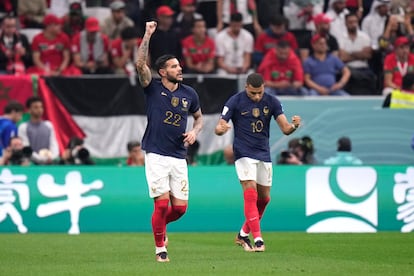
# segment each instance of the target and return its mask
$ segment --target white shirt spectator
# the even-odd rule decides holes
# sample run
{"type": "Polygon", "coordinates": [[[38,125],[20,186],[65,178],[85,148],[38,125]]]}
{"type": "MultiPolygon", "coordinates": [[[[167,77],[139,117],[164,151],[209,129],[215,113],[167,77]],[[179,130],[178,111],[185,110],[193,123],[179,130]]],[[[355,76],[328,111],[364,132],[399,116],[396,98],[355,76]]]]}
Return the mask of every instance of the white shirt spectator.
{"type": "MultiPolygon", "coordinates": [[[[369,36],[365,33],[362,31],[358,30],[357,33],[355,40],[351,40],[347,31],[345,29],[345,31],[342,35],[338,37],[338,40],[339,48],[349,53],[358,52],[362,50],[367,47],[371,47],[371,40],[369,36]]],[[[367,68],[369,67],[368,62],[367,60],[355,60],[348,62],[347,65],[352,68],[367,68]]]]}
{"type": "Polygon", "coordinates": [[[297,0],[293,0],[291,1],[285,1],[285,4],[283,8],[283,12],[285,16],[289,21],[289,30],[315,30],[315,26],[312,20],[312,18],[307,16],[302,13],[306,5],[311,4],[313,5],[312,14],[310,15],[314,16],[323,12],[324,0],[313,0],[309,1],[297,0]]]}
{"type": "Polygon", "coordinates": [[[372,4],[369,14],[363,19],[362,24],[362,31],[369,35],[372,44],[372,48],[376,51],[379,47],[378,42],[379,38],[383,35],[386,24],[387,16],[381,16],[377,10],[378,6],[383,5],[390,5],[390,0],[375,0],[372,4]]]}
{"type": "Polygon", "coordinates": [[[330,29],[330,33],[338,39],[341,35],[347,32],[346,26],[345,23],[345,17],[348,13],[349,15],[349,10],[345,8],[340,14],[336,13],[332,6],[335,2],[340,1],[344,1],[342,0],[330,0],[329,5],[329,7],[325,15],[331,18],[330,29]]]}
{"type": "Polygon", "coordinates": [[[216,55],[219,57],[224,57],[224,62],[227,66],[234,67],[242,67],[244,58],[243,57],[245,53],[252,54],[253,50],[254,43],[254,39],[251,33],[244,29],[241,29],[239,34],[237,38],[232,38],[228,33],[228,27],[217,34],[215,39],[216,47],[216,55]]]}

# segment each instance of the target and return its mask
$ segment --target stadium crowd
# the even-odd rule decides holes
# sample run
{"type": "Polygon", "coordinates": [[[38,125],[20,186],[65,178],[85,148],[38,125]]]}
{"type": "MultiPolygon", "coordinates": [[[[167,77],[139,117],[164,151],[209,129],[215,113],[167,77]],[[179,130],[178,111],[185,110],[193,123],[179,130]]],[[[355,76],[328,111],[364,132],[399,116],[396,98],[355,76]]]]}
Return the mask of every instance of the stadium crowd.
{"type": "MultiPolygon", "coordinates": [[[[173,0],[169,1],[147,0],[5,0],[0,2],[0,75],[16,75],[33,74],[47,76],[73,76],[85,74],[110,74],[136,77],[136,53],[141,41],[146,20],[157,20],[157,29],[152,37],[148,63],[152,67],[154,61],[163,54],[173,54],[180,60],[185,74],[239,75],[257,72],[264,76],[266,92],[276,95],[300,96],[351,95],[390,95],[396,90],[403,90],[403,77],[414,73],[414,1],[400,0],[287,0],[283,1],[261,0],[173,0]]],[[[82,145],[84,141],[72,141],[73,145],[68,145],[68,152],[82,145]]],[[[69,156],[62,163],[74,163],[76,159],[69,156]]],[[[24,143],[12,141],[21,148],[24,143]]],[[[43,134],[54,129],[43,129],[43,134]]],[[[4,149],[10,145],[3,144],[4,149]]],[[[83,153],[89,158],[88,152],[83,153]]]]}
{"type": "Polygon", "coordinates": [[[190,0],[168,1],[76,0],[42,0],[30,1],[4,0],[0,5],[1,26],[0,43],[0,74],[33,74],[57,76],[61,75],[108,74],[135,75],[135,53],[141,41],[142,31],[145,21],[154,18],[158,21],[158,28],[151,41],[150,64],[163,54],[168,53],[173,54],[181,60],[185,73],[228,75],[226,74],[246,74],[256,71],[264,75],[267,91],[279,95],[370,95],[389,94],[392,90],[401,88],[401,80],[406,73],[414,70],[414,56],[410,50],[414,40],[413,21],[413,1],[393,0],[353,1],[347,0],[238,1],[222,0],[214,1],[190,0]]]}

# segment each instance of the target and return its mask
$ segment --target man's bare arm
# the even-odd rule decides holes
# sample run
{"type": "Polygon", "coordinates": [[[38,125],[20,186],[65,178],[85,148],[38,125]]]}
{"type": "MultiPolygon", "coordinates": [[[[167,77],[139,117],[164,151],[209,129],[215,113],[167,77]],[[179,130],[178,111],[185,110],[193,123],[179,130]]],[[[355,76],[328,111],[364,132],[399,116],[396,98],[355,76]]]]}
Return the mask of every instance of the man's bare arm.
{"type": "Polygon", "coordinates": [[[151,81],[152,75],[151,76],[151,71],[147,64],[148,55],[149,49],[149,42],[152,35],[155,32],[157,24],[155,21],[148,21],[150,22],[146,22],[146,28],[145,33],[137,54],[136,67],[138,74],[139,80],[142,87],[147,87],[151,81]]]}

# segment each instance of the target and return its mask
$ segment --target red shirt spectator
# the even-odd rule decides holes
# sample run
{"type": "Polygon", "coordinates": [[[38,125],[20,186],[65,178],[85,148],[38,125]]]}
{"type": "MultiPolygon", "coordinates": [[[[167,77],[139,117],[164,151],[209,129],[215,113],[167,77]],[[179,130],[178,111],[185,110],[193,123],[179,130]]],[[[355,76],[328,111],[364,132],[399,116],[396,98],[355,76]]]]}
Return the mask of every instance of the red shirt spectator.
{"type": "Polygon", "coordinates": [[[112,41],[111,50],[111,54],[114,67],[115,73],[120,74],[135,75],[135,68],[134,64],[137,58],[136,56],[137,50],[142,40],[139,36],[137,29],[133,27],[126,27],[121,33],[121,38],[116,39],[112,41]]]}
{"type": "Polygon", "coordinates": [[[80,74],[80,71],[69,66],[70,58],[70,41],[68,36],[61,31],[61,19],[51,14],[50,14],[45,17],[44,22],[45,28],[43,32],[35,36],[32,42],[33,60],[35,67],[29,68],[28,73],[51,75],[67,75],[80,74]]]}
{"type": "Polygon", "coordinates": [[[206,35],[206,27],[204,19],[197,19],[193,24],[192,30],[193,34],[183,39],[181,43],[183,52],[183,56],[185,61],[185,65],[184,69],[189,73],[209,73],[214,70],[215,48],[215,42],[210,38],[206,35]]]}
{"type": "Polygon", "coordinates": [[[258,73],[262,74],[265,81],[265,88],[267,92],[278,95],[305,95],[307,90],[303,88],[304,76],[302,65],[300,60],[294,52],[289,46],[288,42],[285,41],[281,41],[277,43],[276,47],[268,51],[258,69],[258,73]]]}
{"type": "Polygon", "coordinates": [[[84,74],[108,74],[112,72],[109,65],[110,44],[109,39],[105,34],[101,33],[98,19],[94,17],[89,17],[85,23],[85,29],[73,37],[71,45],[72,54],[74,65],[81,69],[84,74]]]}
{"type": "Polygon", "coordinates": [[[288,42],[291,49],[295,51],[298,49],[298,44],[296,39],[294,35],[287,30],[287,19],[281,16],[275,16],[270,20],[270,24],[268,28],[256,38],[254,49],[254,62],[259,65],[265,54],[271,49],[275,48],[278,41],[282,40],[288,42]]]}
{"type": "Polygon", "coordinates": [[[276,49],[274,48],[268,51],[258,69],[258,72],[263,75],[264,80],[269,80],[274,82],[287,81],[291,82],[296,81],[303,83],[303,69],[300,60],[295,53],[291,50],[286,60],[282,60],[277,57],[276,49]]]}
{"type": "Polygon", "coordinates": [[[409,42],[408,38],[404,37],[400,37],[396,39],[394,45],[395,49],[393,53],[388,54],[385,58],[384,63],[384,87],[383,94],[387,94],[394,89],[401,89],[402,85],[402,80],[403,76],[410,72],[414,72],[414,54],[410,53],[409,42]]]}

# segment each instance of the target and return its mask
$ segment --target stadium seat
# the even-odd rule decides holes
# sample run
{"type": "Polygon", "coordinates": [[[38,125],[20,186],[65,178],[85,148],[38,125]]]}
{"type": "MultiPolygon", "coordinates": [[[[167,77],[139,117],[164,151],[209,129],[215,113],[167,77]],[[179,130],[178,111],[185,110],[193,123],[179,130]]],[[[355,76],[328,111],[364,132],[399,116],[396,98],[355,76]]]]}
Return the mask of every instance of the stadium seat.
{"type": "Polygon", "coordinates": [[[34,36],[35,36],[44,30],[40,29],[34,28],[24,28],[26,29],[21,29],[19,32],[22,34],[26,35],[27,38],[30,44],[32,43],[34,36]]]}
{"type": "Polygon", "coordinates": [[[91,16],[96,18],[99,20],[100,24],[102,24],[105,18],[109,17],[111,14],[111,9],[107,7],[86,7],[84,10],[84,14],[87,16],[91,16]]]}

